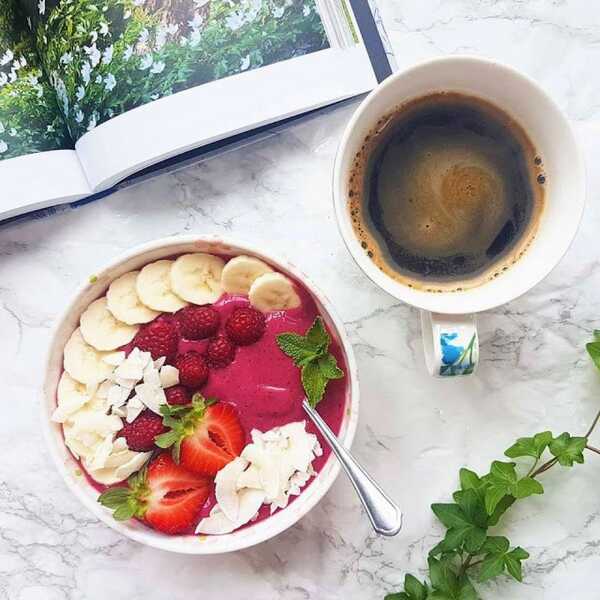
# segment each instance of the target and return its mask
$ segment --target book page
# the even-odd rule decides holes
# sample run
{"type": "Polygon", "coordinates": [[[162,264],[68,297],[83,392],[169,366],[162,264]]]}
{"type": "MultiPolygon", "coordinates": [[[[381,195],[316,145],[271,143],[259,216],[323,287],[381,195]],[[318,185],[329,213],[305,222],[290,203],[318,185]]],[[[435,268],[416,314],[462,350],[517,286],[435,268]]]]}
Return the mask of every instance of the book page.
{"type": "Polygon", "coordinates": [[[35,31],[48,74],[56,87],[68,125],[87,176],[94,190],[105,189],[128,175],[155,162],[209,142],[366,91],[376,84],[364,46],[347,20],[345,32],[338,15],[344,0],[44,0],[37,3],[45,13],[36,20],[35,31]]]}
{"type": "Polygon", "coordinates": [[[0,197],[0,219],[6,218],[40,207],[80,198],[90,193],[90,188],[74,150],[74,146],[58,105],[54,90],[43,74],[35,47],[33,36],[18,0],[1,0],[0,5],[0,179],[2,186],[0,197]]]}

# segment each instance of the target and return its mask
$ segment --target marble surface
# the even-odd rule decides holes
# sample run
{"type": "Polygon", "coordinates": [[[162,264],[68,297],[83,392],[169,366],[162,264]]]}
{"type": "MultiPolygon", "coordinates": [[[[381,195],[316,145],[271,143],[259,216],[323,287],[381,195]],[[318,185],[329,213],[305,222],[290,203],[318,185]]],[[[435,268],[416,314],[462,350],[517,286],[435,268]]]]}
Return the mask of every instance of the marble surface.
{"type": "MultiPolygon", "coordinates": [[[[583,225],[569,253],[551,276],[528,295],[480,317],[482,364],[476,377],[454,381],[432,381],[425,372],[416,312],[375,288],[354,265],[337,234],[330,197],[330,176],[337,141],[356,104],[331,111],[246,147],[145,183],[78,210],[0,230],[0,372],[3,405],[0,422],[0,598],[14,600],[182,600],[189,597],[208,599],[317,600],[380,598],[402,580],[406,571],[422,572],[427,550],[441,534],[427,505],[448,498],[461,465],[483,470],[517,436],[545,429],[583,432],[600,402],[600,379],[584,355],[584,344],[600,321],[600,206],[600,173],[594,166],[600,142],[600,6],[578,0],[419,0],[381,0],[380,9],[401,68],[430,56],[466,52],[498,58],[532,75],[552,94],[573,121],[588,160],[589,197],[583,225]],[[261,546],[223,557],[186,557],[156,551],[126,540],[94,519],[66,489],[45,452],[38,419],[43,360],[53,321],[78,283],[106,259],[140,242],[184,232],[217,232],[264,244],[309,271],[339,309],[355,347],[361,376],[361,413],[355,453],[401,504],[405,512],[405,529],[394,539],[375,538],[347,482],[341,476],[323,502],[293,528],[261,546]]],[[[503,580],[480,589],[487,600],[557,600],[566,596],[600,599],[600,458],[591,456],[585,466],[547,475],[545,496],[528,500],[512,512],[502,530],[532,553],[525,567],[525,586],[503,580]]]]}

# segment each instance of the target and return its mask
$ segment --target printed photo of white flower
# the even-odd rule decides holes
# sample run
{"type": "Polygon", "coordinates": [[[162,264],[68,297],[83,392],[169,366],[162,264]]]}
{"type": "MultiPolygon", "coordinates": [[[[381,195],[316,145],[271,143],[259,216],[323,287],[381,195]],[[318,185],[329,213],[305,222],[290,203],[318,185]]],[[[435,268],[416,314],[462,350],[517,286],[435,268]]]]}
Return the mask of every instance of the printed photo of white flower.
{"type": "Polygon", "coordinates": [[[328,48],[329,43],[314,0],[43,0],[19,0],[26,8],[46,74],[53,87],[70,135],[74,141],[106,120],[149,102],[155,101],[183,90],[253,69],[328,48]]]}

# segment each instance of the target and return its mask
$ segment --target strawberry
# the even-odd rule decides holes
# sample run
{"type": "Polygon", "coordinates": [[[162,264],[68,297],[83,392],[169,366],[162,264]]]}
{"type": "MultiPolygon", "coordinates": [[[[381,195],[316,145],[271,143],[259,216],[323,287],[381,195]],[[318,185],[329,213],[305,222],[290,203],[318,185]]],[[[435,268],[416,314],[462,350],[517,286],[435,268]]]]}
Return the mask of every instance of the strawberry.
{"type": "Polygon", "coordinates": [[[190,472],[174,462],[170,454],[161,452],[148,466],[129,478],[127,487],[117,487],[106,490],[98,499],[101,504],[113,510],[113,515],[116,520],[126,520],[134,517],[142,519],[154,529],[170,535],[188,532],[197,522],[201,509],[211,492],[212,484],[210,479],[190,472]]]}
{"type": "Polygon", "coordinates": [[[138,348],[142,351],[150,352],[154,360],[162,357],[166,357],[168,361],[172,361],[176,354],[179,342],[179,336],[175,322],[170,319],[158,319],[148,324],[142,326],[136,335],[133,341],[133,346],[138,348]]]}
{"type": "Polygon", "coordinates": [[[210,366],[216,368],[221,368],[230,364],[234,360],[236,347],[234,345],[226,336],[220,334],[212,338],[208,343],[206,353],[207,361],[210,366]]]}
{"type": "Polygon", "coordinates": [[[178,311],[175,316],[179,324],[181,333],[183,337],[189,340],[198,340],[210,337],[216,333],[220,324],[220,315],[212,306],[196,306],[190,305],[178,311]]]}
{"type": "Polygon", "coordinates": [[[239,345],[248,345],[253,343],[262,337],[265,329],[265,318],[262,313],[252,308],[246,307],[242,307],[234,310],[226,322],[225,329],[227,335],[231,341],[239,345]]]}
{"type": "Polygon", "coordinates": [[[146,452],[155,449],[155,437],[166,431],[163,425],[161,416],[156,414],[149,410],[144,410],[132,423],[125,423],[123,427],[117,435],[117,437],[124,437],[130,450],[138,452],[146,452]]]}
{"type": "Polygon", "coordinates": [[[204,357],[199,353],[195,351],[190,351],[177,357],[176,362],[176,366],[179,371],[179,381],[183,386],[196,389],[203,385],[207,380],[209,375],[209,371],[207,363],[204,357]]]}
{"type": "Polygon", "coordinates": [[[193,395],[191,406],[186,407],[180,406],[170,407],[166,405],[160,408],[164,417],[163,424],[171,429],[158,437],[155,443],[162,448],[172,447],[174,460],[194,473],[212,476],[242,452],[245,442],[245,434],[235,409],[230,404],[218,402],[213,399],[205,399],[199,392],[193,395]]]}
{"type": "Polygon", "coordinates": [[[166,400],[169,405],[186,405],[191,402],[191,398],[190,394],[187,389],[180,385],[178,385],[165,389],[166,400]]]}

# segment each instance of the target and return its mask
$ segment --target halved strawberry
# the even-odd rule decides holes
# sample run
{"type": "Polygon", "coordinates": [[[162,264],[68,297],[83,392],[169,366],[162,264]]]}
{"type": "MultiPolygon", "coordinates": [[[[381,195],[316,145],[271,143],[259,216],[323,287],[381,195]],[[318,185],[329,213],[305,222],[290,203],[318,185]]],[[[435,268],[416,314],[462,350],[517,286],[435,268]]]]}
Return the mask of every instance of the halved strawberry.
{"type": "Polygon", "coordinates": [[[134,517],[143,519],[153,528],[167,534],[175,534],[187,532],[196,524],[200,511],[211,491],[212,483],[211,479],[191,472],[174,462],[169,453],[162,453],[151,462],[148,466],[129,478],[127,487],[112,488],[101,494],[98,500],[101,504],[114,510],[113,515],[116,520],[126,520],[134,517]]]}
{"type": "Polygon", "coordinates": [[[193,395],[191,404],[184,406],[173,406],[163,405],[160,410],[164,416],[163,424],[171,429],[155,439],[159,447],[166,448],[173,447],[173,459],[192,472],[207,475],[214,475],[222,468],[242,452],[245,441],[245,435],[236,411],[230,404],[218,403],[213,399],[205,399],[199,392],[193,395]]]}

